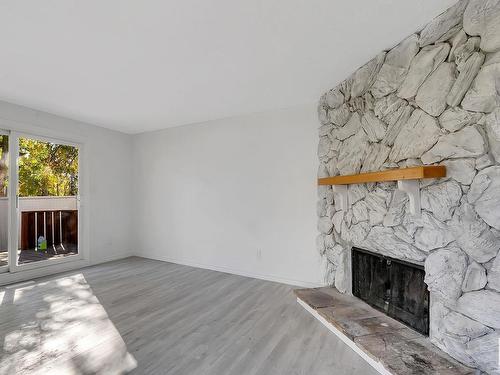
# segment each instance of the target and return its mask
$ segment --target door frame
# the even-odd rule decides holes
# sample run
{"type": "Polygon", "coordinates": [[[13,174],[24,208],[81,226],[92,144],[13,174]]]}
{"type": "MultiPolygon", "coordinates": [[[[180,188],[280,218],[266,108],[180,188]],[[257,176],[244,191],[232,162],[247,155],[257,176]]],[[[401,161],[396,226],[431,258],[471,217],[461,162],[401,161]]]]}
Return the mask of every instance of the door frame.
{"type": "MultiPolygon", "coordinates": [[[[10,187],[8,187],[7,192],[7,216],[8,214],[7,222],[7,245],[8,261],[7,265],[0,266],[0,274],[3,273],[9,272],[10,258],[10,230],[11,226],[10,221],[11,206],[10,193],[10,187]]],[[[8,166],[8,180],[10,185],[11,177],[11,149],[10,151],[11,143],[11,131],[7,129],[0,129],[0,135],[7,135],[9,138],[9,143],[8,166]]]]}
{"type": "Polygon", "coordinates": [[[23,132],[12,130],[10,133],[9,142],[10,164],[11,172],[9,183],[11,187],[9,191],[9,201],[10,205],[9,216],[10,221],[9,226],[9,272],[14,273],[67,263],[84,259],[85,251],[84,253],[82,243],[83,235],[82,216],[81,191],[82,181],[84,177],[82,174],[81,160],[83,160],[84,144],[70,140],[45,136],[30,132],[23,132]],[[78,254],[56,259],[49,259],[23,264],[17,264],[17,253],[19,246],[19,228],[20,230],[18,199],[19,168],[18,164],[19,154],[19,138],[27,138],[44,142],[48,142],[75,147],[78,149],[78,187],[77,204],[78,226],[77,230],[78,242],[78,254]]]}

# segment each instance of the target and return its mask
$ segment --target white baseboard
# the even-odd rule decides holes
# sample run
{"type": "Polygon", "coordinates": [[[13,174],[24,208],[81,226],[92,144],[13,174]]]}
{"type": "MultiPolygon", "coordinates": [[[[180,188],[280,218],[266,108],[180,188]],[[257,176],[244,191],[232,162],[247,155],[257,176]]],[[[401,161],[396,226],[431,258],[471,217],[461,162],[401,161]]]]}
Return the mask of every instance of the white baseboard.
{"type": "Polygon", "coordinates": [[[14,283],[18,283],[42,277],[82,268],[90,265],[89,261],[84,259],[58,264],[51,265],[38,268],[11,273],[7,272],[0,274],[0,286],[6,285],[14,283]]]}
{"type": "Polygon", "coordinates": [[[325,284],[293,279],[285,278],[277,276],[265,275],[239,270],[233,268],[221,266],[205,264],[184,260],[167,257],[163,257],[159,258],[142,255],[136,255],[136,256],[155,260],[164,261],[172,263],[205,269],[227,273],[247,277],[280,283],[295,286],[307,288],[312,288],[325,286],[325,284]]]}
{"type": "Polygon", "coordinates": [[[133,256],[149,259],[163,261],[199,268],[232,274],[247,277],[269,281],[276,282],[293,286],[308,288],[312,288],[325,286],[325,284],[300,280],[286,278],[275,276],[258,274],[235,269],[228,267],[204,264],[190,261],[164,257],[158,258],[130,253],[107,257],[102,258],[97,261],[80,260],[57,265],[44,267],[27,271],[12,273],[7,272],[0,274],[0,286],[15,283],[21,282],[49,275],[85,267],[87,266],[100,264],[133,256]]]}
{"type": "Polygon", "coordinates": [[[94,258],[96,257],[91,257],[90,260],[90,265],[96,265],[113,261],[130,257],[135,256],[135,254],[131,251],[126,251],[128,252],[124,252],[116,254],[106,255],[97,259],[94,258]]]}
{"type": "Polygon", "coordinates": [[[63,263],[51,265],[20,271],[13,273],[8,272],[0,273],[0,286],[23,282],[46,276],[55,275],[59,273],[80,269],[86,267],[104,263],[125,258],[132,256],[129,252],[122,254],[117,254],[107,257],[102,258],[97,261],[90,261],[86,259],[80,259],[63,263]]]}
{"type": "Polygon", "coordinates": [[[312,308],[306,303],[299,298],[297,298],[297,302],[315,318],[319,321],[340,339],[355,352],[373,367],[378,372],[383,375],[394,375],[386,369],[383,364],[377,361],[371,357],[367,354],[354,343],[350,338],[345,335],[340,331],[333,325],[321,316],[317,311],[312,308]]]}

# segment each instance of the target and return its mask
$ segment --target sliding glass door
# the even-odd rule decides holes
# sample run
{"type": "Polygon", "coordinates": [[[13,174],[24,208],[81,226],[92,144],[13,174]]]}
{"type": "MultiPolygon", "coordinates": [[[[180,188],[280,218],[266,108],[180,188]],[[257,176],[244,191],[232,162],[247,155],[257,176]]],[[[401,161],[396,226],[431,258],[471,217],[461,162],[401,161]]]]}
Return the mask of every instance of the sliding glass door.
{"type": "Polygon", "coordinates": [[[79,255],[79,151],[78,145],[65,143],[61,141],[24,135],[16,135],[17,172],[16,179],[17,190],[16,203],[16,230],[15,263],[10,266],[15,270],[32,268],[74,258],[79,255]]]}
{"type": "Polygon", "coordinates": [[[8,253],[9,222],[9,198],[7,188],[8,190],[9,174],[9,132],[0,130],[0,272],[4,272],[8,270],[8,253]]]}
{"type": "Polygon", "coordinates": [[[80,202],[79,195],[81,150],[79,145],[59,140],[0,130],[0,272],[14,272],[81,259],[80,242],[80,202]]]}

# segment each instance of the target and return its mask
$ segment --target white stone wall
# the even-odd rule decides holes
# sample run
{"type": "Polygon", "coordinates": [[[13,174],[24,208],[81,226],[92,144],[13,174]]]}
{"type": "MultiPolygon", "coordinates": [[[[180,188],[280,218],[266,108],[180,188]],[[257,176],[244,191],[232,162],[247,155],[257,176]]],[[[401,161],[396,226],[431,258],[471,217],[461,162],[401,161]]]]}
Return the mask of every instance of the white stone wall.
{"type": "Polygon", "coordinates": [[[421,181],[422,215],[417,217],[410,215],[407,196],[396,189],[396,182],[349,185],[349,208],[343,211],[335,203],[335,194],[330,186],[319,186],[317,248],[327,259],[326,280],[342,292],[350,292],[350,248],[356,246],[396,258],[425,263],[426,281],[431,292],[431,341],[461,362],[489,373],[499,374],[500,308],[500,120],[500,0],[461,1],[429,23],[421,32],[413,34],[389,51],[383,52],[356,71],[353,75],[321,97],[318,110],[320,121],[318,155],[320,163],[317,177],[324,177],[420,165],[447,165],[447,178],[421,181]]]}

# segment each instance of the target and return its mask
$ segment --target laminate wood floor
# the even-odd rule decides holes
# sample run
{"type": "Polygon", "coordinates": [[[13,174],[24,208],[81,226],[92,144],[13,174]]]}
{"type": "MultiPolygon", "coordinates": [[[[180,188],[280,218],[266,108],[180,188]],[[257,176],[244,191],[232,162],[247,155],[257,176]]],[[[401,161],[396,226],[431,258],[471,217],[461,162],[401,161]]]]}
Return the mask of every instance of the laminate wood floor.
{"type": "Polygon", "coordinates": [[[164,262],[134,257],[36,280],[32,283],[0,288],[0,374],[116,374],[125,373],[140,374],[219,375],[228,374],[247,375],[287,374],[371,375],[377,373],[354,352],[298,305],[291,286],[164,262]]]}

